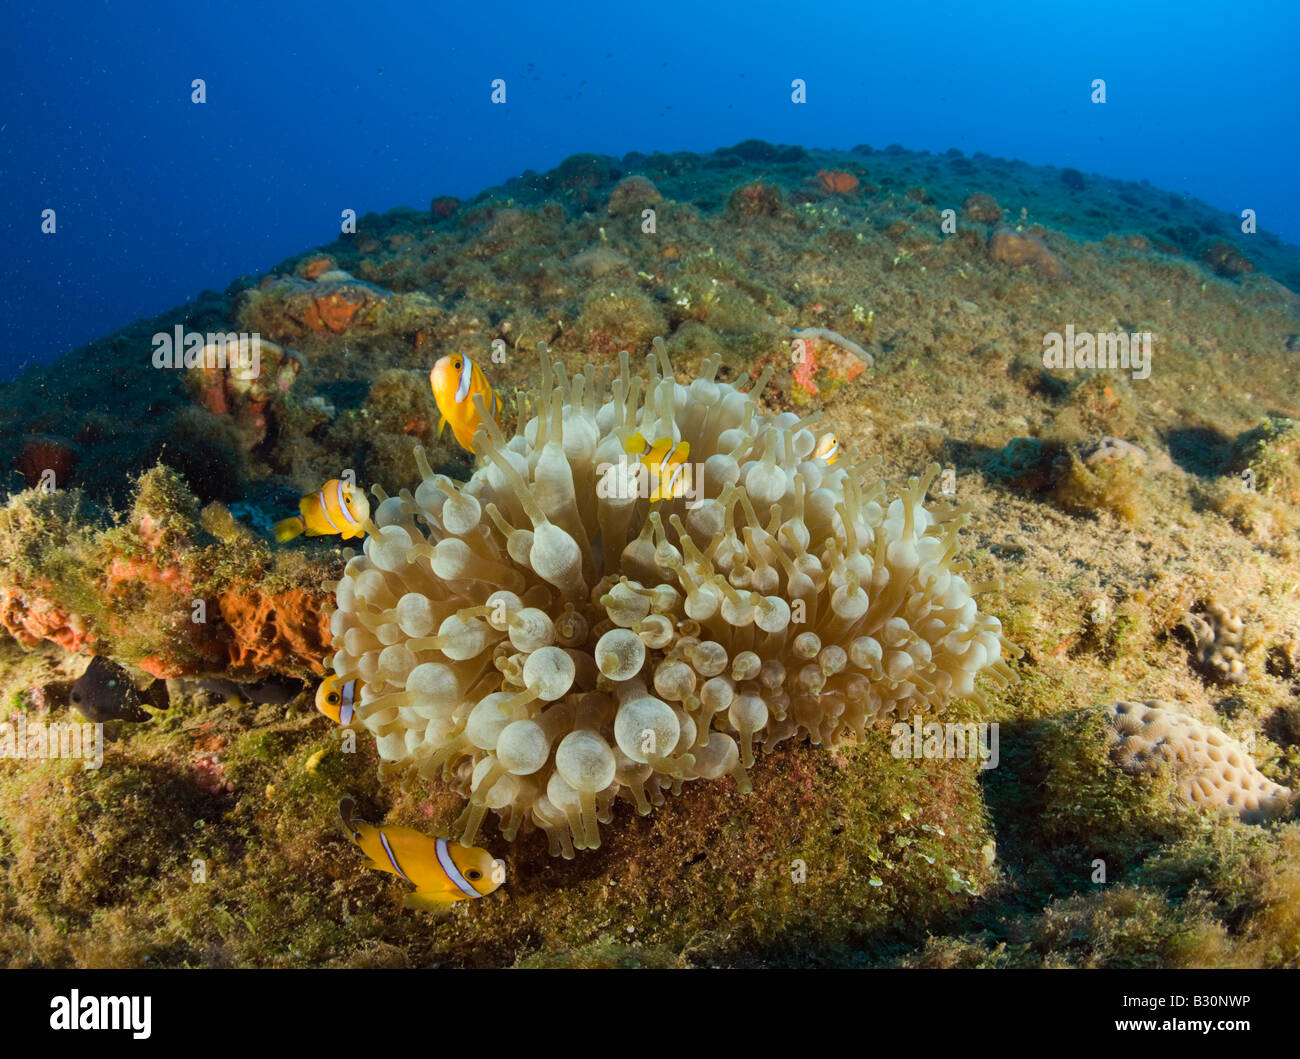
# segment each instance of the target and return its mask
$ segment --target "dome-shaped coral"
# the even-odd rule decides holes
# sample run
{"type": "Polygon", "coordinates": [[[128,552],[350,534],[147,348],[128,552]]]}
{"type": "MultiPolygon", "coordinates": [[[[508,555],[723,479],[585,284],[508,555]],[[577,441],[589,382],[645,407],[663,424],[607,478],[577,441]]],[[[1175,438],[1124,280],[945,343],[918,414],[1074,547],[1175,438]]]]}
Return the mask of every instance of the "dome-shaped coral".
{"type": "Polygon", "coordinates": [[[755,751],[804,734],[819,745],[853,740],[887,717],[937,712],[953,699],[972,696],[981,671],[1008,679],[999,620],[981,613],[953,558],[964,513],[929,511],[922,500],[937,467],[890,499],[868,464],[813,459],[815,435],[795,414],[760,414],[757,398],[769,375],[748,390],[715,380],[719,359],[709,359],[689,386],[676,383],[661,340],[645,380],[630,375],[626,351],[614,382],[590,365],[574,379],[543,360],[545,384],[532,403],[537,413],[507,439],[493,423],[474,440],[481,466],[464,486],[431,472],[421,453],[422,483],[379,504],[364,552],[347,563],[332,620],[335,673],[365,682],[357,715],[376,736],[384,770],[443,776],[471,800],[462,819],[464,843],[472,842],[488,808],[498,811],[509,839],[527,822],[548,832],[553,855],[599,846],[599,829],[620,792],[644,814],[687,781],[732,775],[745,791],[755,751]],[[620,462],[631,434],[688,442],[693,496],[649,501],[650,491],[621,489],[620,462]]]}
{"type": "Polygon", "coordinates": [[[1113,763],[1130,774],[1154,774],[1165,764],[1173,767],[1181,796],[1192,804],[1220,808],[1252,822],[1285,814],[1293,801],[1292,791],[1265,778],[1241,744],[1215,726],[1204,723],[1179,711],[1176,704],[1150,700],[1141,703],[1121,701],[1106,707],[1111,729],[1110,753],[1113,763]]]}

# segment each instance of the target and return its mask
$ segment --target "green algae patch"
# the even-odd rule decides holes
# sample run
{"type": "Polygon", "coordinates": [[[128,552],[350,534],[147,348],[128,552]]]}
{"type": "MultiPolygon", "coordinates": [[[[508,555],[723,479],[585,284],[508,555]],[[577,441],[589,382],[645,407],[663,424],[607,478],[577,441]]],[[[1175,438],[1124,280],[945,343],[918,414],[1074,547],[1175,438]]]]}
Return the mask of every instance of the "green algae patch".
{"type": "Polygon", "coordinates": [[[991,923],[986,932],[929,937],[916,953],[900,959],[908,967],[1034,967],[1183,968],[1232,967],[1294,968],[1300,960],[1300,824],[1285,824],[1268,830],[1229,820],[1217,826],[1202,826],[1155,850],[1144,862],[1121,878],[1089,886],[1087,891],[1055,898],[1039,910],[1020,912],[991,923]]]}
{"type": "Polygon", "coordinates": [[[730,782],[702,786],[643,819],[627,803],[616,806],[617,826],[599,850],[570,862],[552,860],[539,833],[508,847],[493,831],[483,841],[507,859],[507,885],[442,921],[403,910],[401,881],[365,869],[338,831],[336,802],[344,793],[358,797],[366,817],[438,832],[462,807],[456,795],[409,786],[378,790],[373,749],[344,752],[336,729],[293,706],[281,711],[192,703],[185,721],[131,734],[109,748],[99,776],[59,762],[34,767],[8,762],[0,775],[0,864],[9,915],[3,937],[10,964],[77,965],[94,947],[99,923],[114,923],[115,941],[97,958],[124,965],[266,965],[611,966],[736,965],[848,961],[870,939],[900,918],[918,929],[960,913],[991,883],[990,836],[971,762],[893,759],[885,737],[832,755],[802,746],[773,754],[754,772],[755,792],[741,797],[730,782]],[[224,740],[219,756],[232,790],[213,794],[194,758],[215,740],[224,740]],[[58,849],[42,853],[53,834],[58,849]],[[382,798],[396,796],[387,814],[382,798]]]}
{"type": "Polygon", "coordinates": [[[1050,497],[1066,511],[1088,514],[1108,512],[1129,523],[1138,522],[1145,510],[1142,494],[1142,479],[1140,469],[1129,459],[1107,461],[1090,468],[1072,451],[1067,453],[1057,469],[1057,482],[1050,497]]]}
{"type": "Polygon", "coordinates": [[[883,737],[835,755],[804,747],[774,753],[753,769],[754,793],[740,797],[729,781],[699,786],[642,819],[622,802],[616,808],[616,825],[600,849],[568,862],[550,860],[540,835],[521,839],[508,853],[509,875],[500,900],[475,903],[463,937],[451,942],[460,960],[546,963],[549,953],[587,952],[614,939],[674,954],[693,965],[830,964],[849,959],[869,938],[901,920],[918,927],[964,909],[991,881],[989,836],[972,763],[959,761],[917,762],[893,758],[883,737]]]}
{"type": "Polygon", "coordinates": [[[1079,894],[1053,901],[1039,915],[1019,917],[1005,930],[1005,937],[931,938],[916,956],[901,960],[901,966],[936,968],[1147,968],[1219,966],[1231,964],[1231,943],[1223,926],[1214,919],[1209,905],[1202,900],[1189,900],[1176,905],[1160,893],[1128,885],[1088,894],[1079,894]]]}
{"type": "Polygon", "coordinates": [[[1233,444],[1231,468],[1241,481],[1244,490],[1282,499],[1293,505],[1300,505],[1300,420],[1274,416],[1239,436],[1233,444]]]}
{"type": "Polygon", "coordinates": [[[1054,848],[1069,845],[1112,861],[1130,863],[1142,849],[1197,826],[1196,814],[1180,809],[1175,783],[1167,770],[1153,777],[1127,775],[1111,762],[1108,749],[1108,723],[1102,710],[1082,710],[1043,724],[1036,733],[1033,792],[1027,800],[1023,815],[1038,821],[1037,830],[1044,843],[1054,848]]]}

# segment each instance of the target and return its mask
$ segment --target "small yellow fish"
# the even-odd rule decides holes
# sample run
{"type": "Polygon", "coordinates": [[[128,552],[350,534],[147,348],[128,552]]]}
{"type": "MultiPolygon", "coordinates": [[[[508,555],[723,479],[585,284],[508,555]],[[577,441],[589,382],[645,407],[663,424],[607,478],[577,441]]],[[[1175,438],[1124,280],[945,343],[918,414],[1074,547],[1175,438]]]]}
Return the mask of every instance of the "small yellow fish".
{"type": "Polygon", "coordinates": [[[457,442],[468,451],[473,453],[473,437],[482,422],[473,400],[475,394],[482,394],[484,403],[494,420],[499,416],[502,406],[501,398],[495,394],[481,367],[464,355],[449,355],[439,359],[430,373],[430,383],[441,416],[438,428],[439,436],[446,425],[450,425],[457,442]]]}
{"type": "Polygon", "coordinates": [[[690,449],[689,442],[682,441],[675,444],[671,437],[660,438],[651,445],[640,433],[634,433],[625,442],[625,452],[638,456],[649,471],[652,478],[652,489],[649,499],[653,502],[666,499],[683,497],[691,491],[692,479],[692,466],[686,462],[690,449]]]}
{"type": "Polygon", "coordinates": [[[464,847],[445,838],[432,838],[414,829],[398,826],[380,828],[353,818],[354,800],[345,797],[339,804],[339,812],[347,837],[369,857],[368,867],[399,876],[417,888],[404,899],[406,907],[445,912],[455,902],[482,897],[496,890],[504,881],[504,866],[480,847],[464,847]]]}
{"type": "Polygon", "coordinates": [[[337,534],[344,540],[364,537],[365,533],[364,524],[370,515],[369,503],[361,490],[338,479],[330,479],[317,492],[301,498],[299,505],[300,514],[277,522],[271,529],[276,540],[283,543],[300,535],[317,536],[337,534]]]}
{"type": "Polygon", "coordinates": [[[361,682],[353,679],[342,683],[336,675],[331,675],[321,682],[317,690],[315,701],[316,709],[334,722],[345,726],[351,724],[354,718],[355,706],[360,693],[361,682]]]}
{"type": "Polygon", "coordinates": [[[840,451],[840,443],[834,433],[826,433],[819,438],[813,453],[814,458],[822,459],[828,464],[833,464],[836,460],[840,451]]]}

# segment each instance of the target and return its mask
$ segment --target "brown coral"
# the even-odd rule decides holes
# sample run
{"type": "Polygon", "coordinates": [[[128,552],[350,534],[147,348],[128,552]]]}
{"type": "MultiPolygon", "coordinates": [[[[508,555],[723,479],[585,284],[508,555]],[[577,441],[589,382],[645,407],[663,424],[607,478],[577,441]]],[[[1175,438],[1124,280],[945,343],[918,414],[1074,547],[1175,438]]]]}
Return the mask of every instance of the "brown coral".
{"type": "Polygon", "coordinates": [[[980,192],[974,192],[964,200],[962,211],[963,219],[969,222],[992,225],[1001,221],[1003,212],[994,198],[987,194],[980,192]]]}
{"type": "Polygon", "coordinates": [[[314,281],[324,274],[335,270],[339,267],[334,259],[326,255],[314,255],[302,262],[296,271],[303,278],[314,281]]]}
{"type": "Polygon", "coordinates": [[[49,487],[57,488],[66,486],[76,465],[77,459],[76,449],[68,442],[56,437],[39,436],[28,439],[16,460],[16,468],[22,476],[27,487],[31,488],[40,485],[48,472],[54,475],[49,487]]]}
{"type": "Polygon", "coordinates": [[[1201,254],[1201,261],[1220,276],[1229,277],[1247,274],[1254,271],[1254,264],[1233,245],[1224,241],[1216,241],[1201,254]]]}
{"type": "Polygon", "coordinates": [[[849,172],[820,170],[817,174],[818,185],[824,195],[843,194],[850,194],[858,188],[859,184],[858,178],[849,172]]]}
{"type": "Polygon", "coordinates": [[[727,209],[729,214],[747,217],[776,217],[785,209],[784,197],[779,187],[760,180],[755,180],[735,188],[729,197],[727,209]]]}
{"type": "Polygon", "coordinates": [[[641,211],[662,201],[662,195],[651,181],[643,176],[632,175],[620,180],[611,193],[608,206],[609,214],[614,217],[640,217],[641,211]]]}

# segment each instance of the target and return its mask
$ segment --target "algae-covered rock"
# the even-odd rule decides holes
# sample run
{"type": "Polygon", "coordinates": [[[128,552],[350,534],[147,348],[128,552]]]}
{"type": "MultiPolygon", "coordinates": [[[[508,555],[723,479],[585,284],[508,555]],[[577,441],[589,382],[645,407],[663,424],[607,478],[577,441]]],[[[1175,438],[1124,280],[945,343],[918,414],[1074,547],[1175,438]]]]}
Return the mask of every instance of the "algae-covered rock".
{"type": "Polygon", "coordinates": [[[1283,417],[1271,417],[1235,439],[1232,446],[1231,469],[1241,480],[1244,489],[1284,500],[1294,506],[1300,506],[1300,420],[1283,417]]]}
{"type": "Polygon", "coordinates": [[[1066,510],[1082,514],[1094,514],[1104,510],[1127,522],[1139,521],[1145,509],[1142,498],[1142,465],[1135,456],[1125,453],[1119,459],[1097,460],[1091,466],[1072,449],[1056,459],[1053,469],[1055,484],[1051,494],[1052,500],[1066,510]]]}
{"type": "Polygon", "coordinates": [[[1010,229],[1002,228],[993,233],[988,243],[988,256],[990,261],[1012,267],[1026,267],[1047,278],[1060,280],[1069,278],[1068,270],[1056,255],[1037,237],[1010,229]]]}

